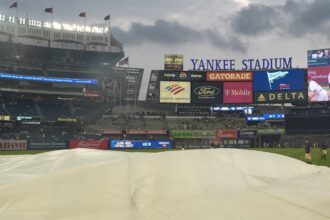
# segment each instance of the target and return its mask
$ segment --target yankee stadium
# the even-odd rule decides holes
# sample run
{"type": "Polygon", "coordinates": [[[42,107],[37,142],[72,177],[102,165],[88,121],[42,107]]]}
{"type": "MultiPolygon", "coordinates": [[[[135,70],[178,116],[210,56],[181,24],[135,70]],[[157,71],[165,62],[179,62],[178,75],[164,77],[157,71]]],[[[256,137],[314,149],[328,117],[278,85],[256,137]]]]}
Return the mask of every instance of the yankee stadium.
{"type": "Polygon", "coordinates": [[[72,0],[68,1],[52,0],[3,0],[0,5],[0,219],[7,220],[201,220],[315,219],[320,220],[330,219],[330,161],[327,150],[330,143],[330,49],[328,0],[282,0],[277,2],[252,0],[210,0],[207,5],[197,0],[167,1],[156,1],[72,0]]]}

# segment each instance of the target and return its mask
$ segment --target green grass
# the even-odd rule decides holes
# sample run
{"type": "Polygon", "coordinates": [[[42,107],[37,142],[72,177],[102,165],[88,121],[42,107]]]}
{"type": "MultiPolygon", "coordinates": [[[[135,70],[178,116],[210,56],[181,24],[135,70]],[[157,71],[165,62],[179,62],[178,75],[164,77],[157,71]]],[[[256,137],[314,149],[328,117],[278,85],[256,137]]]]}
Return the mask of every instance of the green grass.
{"type": "MultiPolygon", "coordinates": [[[[252,148],[249,150],[254,150],[273,153],[279,154],[297,159],[303,161],[305,161],[304,156],[304,149],[302,148],[252,148]]],[[[330,167],[330,151],[327,156],[327,160],[321,160],[320,157],[320,153],[319,149],[313,149],[312,154],[312,164],[317,165],[330,167]]],[[[3,155],[20,155],[35,154],[47,152],[49,152],[45,150],[24,150],[20,151],[0,151],[0,156],[3,155]]],[[[127,150],[122,149],[120,150],[116,150],[114,151],[135,152],[146,152],[155,153],[167,151],[172,151],[177,149],[163,150],[165,149],[125,149],[127,150]]]]}
{"type": "Polygon", "coordinates": [[[48,150],[7,150],[5,151],[0,151],[0,156],[13,155],[26,155],[37,154],[41,153],[48,152],[48,150]]]}
{"type": "MultiPolygon", "coordinates": [[[[275,153],[290,157],[303,161],[305,161],[305,156],[304,149],[302,148],[251,148],[251,150],[254,150],[266,152],[275,153]]],[[[327,156],[327,160],[321,160],[320,155],[320,150],[316,148],[312,150],[312,164],[317,165],[330,167],[330,156],[328,152],[327,156]]]]}

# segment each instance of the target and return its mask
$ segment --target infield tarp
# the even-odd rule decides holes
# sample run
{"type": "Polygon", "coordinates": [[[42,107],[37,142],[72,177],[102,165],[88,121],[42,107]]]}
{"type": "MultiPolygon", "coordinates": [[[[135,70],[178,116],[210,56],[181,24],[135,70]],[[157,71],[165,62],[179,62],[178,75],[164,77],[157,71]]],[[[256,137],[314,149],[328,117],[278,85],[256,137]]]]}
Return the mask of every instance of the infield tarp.
{"type": "Polygon", "coordinates": [[[275,154],[245,150],[227,149],[189,150],[159,153],[134,153],[107,151],[101,151],[86,149],[55,151],[43,154],[24,156],[0,156],[0,220],[143,220],[217,220],[221,219],[230,220],[295,220],[330,220],[330,168],[314,166],[297,160],[275,154]]]}

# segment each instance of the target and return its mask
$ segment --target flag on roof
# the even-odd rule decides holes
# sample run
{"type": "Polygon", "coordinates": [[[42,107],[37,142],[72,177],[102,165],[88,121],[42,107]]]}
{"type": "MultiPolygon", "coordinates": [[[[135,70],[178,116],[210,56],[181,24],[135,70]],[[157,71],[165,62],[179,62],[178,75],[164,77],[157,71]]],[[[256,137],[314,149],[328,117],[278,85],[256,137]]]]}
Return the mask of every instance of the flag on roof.
{"type": "Polygon", "coordinates": [[[45,11],[47,13],[53,13],[53,8],[45,8],[44,12],[45,11]]]}
{"type": "Polygon", "coordinates": [[[129,65],[129,58],[127,57],[123,59],[118,62],[119,67],[120,66],[125,65],[129,65]]]}
{"type": "Polygon", "coordinates": [[[86,17],[86,12],[81,12],[79,15],[79,17],[86,17]]]}
{"type": "Polygon", "coordinates": [[[18,2],[14,2],[9,8],[11,9],[12,8],[17,8],[18,6],[18,2]]]}
{"type": "Polygon", "coordinates": [[[105,15],[104,20],[110,20],[110,14],[106,16],[105,15]]]}

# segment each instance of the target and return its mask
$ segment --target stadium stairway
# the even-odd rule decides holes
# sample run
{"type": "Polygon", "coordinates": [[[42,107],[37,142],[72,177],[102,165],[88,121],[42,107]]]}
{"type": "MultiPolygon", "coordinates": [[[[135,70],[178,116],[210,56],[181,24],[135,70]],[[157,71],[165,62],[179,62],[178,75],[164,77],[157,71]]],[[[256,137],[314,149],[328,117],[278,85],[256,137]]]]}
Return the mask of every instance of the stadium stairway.
{"type": "Polygon", "coordinates": [[[35,107],[37,112],[40,117],[43,117],[42,111],[40,107],[37,102],[33,103],[35,104],[35,107]]]}
{"type": "Polygon", "coordinates": [[[95,123],[95,121],[98,121],[102,116],[104,112],[108,109],[112,107],[111,104],[105,104],[107,105],[102,105],[98,107],[97,107],[93,110],[87,115],[85,117],[82,124],[82,129],[84,129],[89,125],[95,123]]]}

